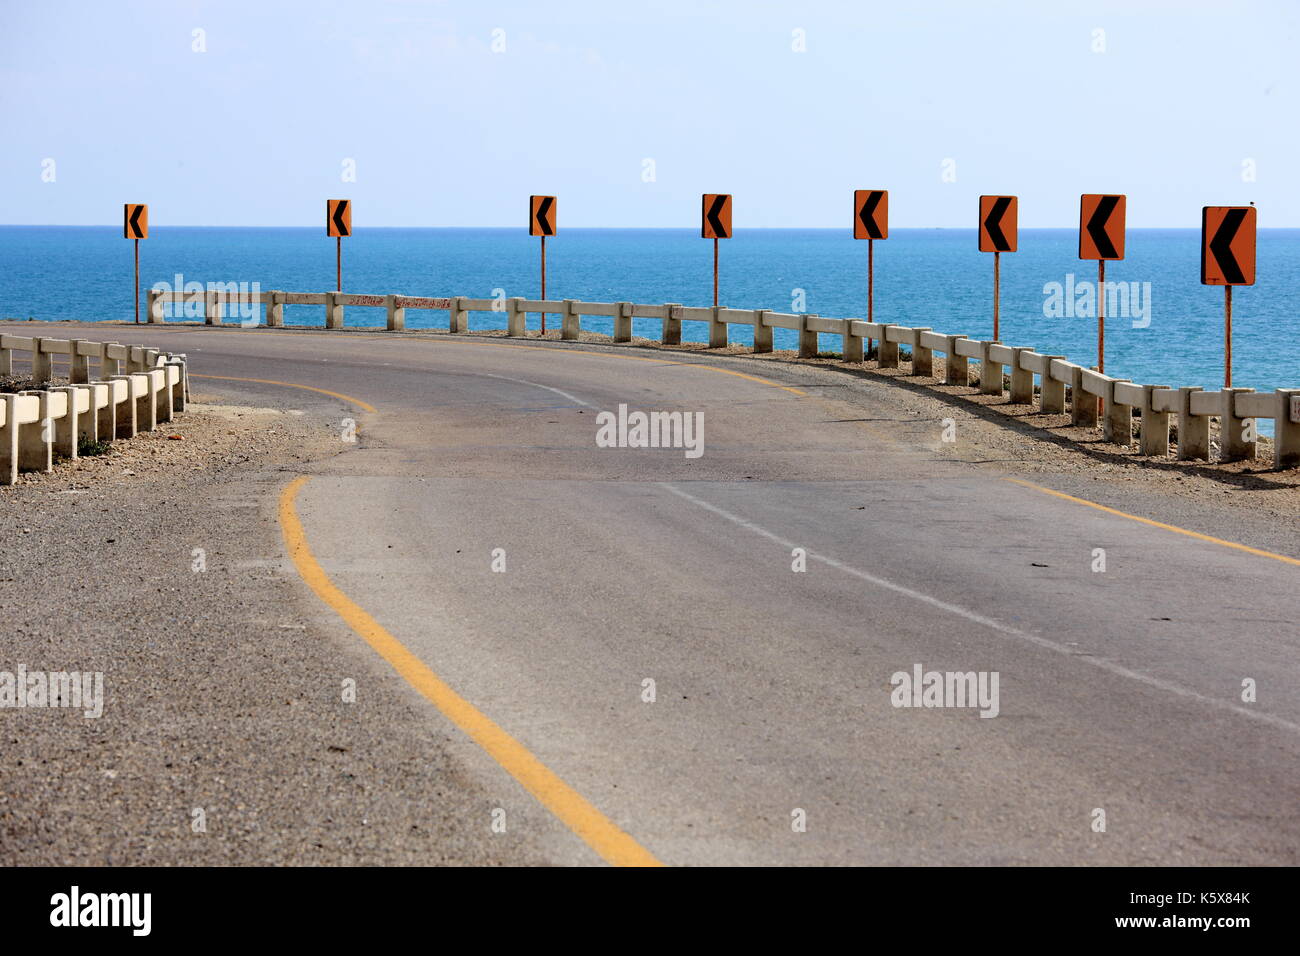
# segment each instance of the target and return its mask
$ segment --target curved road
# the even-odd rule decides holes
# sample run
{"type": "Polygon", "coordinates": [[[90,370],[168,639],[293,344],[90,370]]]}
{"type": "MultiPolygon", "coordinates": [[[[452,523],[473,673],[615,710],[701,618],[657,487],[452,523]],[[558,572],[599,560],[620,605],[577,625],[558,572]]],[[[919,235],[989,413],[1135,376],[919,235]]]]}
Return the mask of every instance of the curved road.
{"type": "MultiPolygon", "coordinates": [[[[129,338],[189,353],[194,374],[266,381],[195,380],[195,389],[232,388],[246,403],[285,403],[283,382],[309,385],[341,396],[299,392],[289,400],[333,405],[360,425],[355,450],[319,463],[282,499],[286,538],[322,618],[340,616],[429,699],[429,719],[463,727],[452,746],[467,770],[496,794],[512,828],[530,828],[555,863],[777,864],[1297,863],[1300,732],[1295,544],[1261,526],[1227,534],[1253,551],[1128,518],[936,455],[942,424],[907,412],[904,389],[806,368],[680,353],[434,337],[168,328],[131,331],[129,338]],[[703,451],[597,447],[597,415],[620,407],[703,413],[703,451]],[[998,673],[996,717],[972,707],[894,707],[892,674],[922,671],[998,673]],[[1244,679],[1258,682],[1258,702],[1242,701],[1244,679]],[[1105,549],[1106,571],[1094,571],[1096,548],[1105,549]]],[[[1127,512],[1153,516],[1168,504],[1134,499],[1127,512]]]]}

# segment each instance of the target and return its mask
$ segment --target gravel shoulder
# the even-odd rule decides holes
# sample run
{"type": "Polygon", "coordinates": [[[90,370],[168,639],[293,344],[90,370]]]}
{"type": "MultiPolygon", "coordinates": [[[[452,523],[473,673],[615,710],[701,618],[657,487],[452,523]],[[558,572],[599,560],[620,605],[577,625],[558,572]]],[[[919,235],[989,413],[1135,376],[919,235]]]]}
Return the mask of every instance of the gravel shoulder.
{"type": "Polygon", "coordinates": [[[284,557],[275,513],[279,490],[309,462],[346,452],[327,405],[311,412],[215,405],[202,400],[157,432],[114,444],[110,454],[59,464],[51,474],[23,475],[19,485],[0,489],[0,513],[6,545],[0,552],[0,611],[7,624],[0,670],[103,672],[104,712],[97,720],[66,708],[0,709],[0,865],[484,864],[545,862],[523,834],[490,834],[491,801],[448,755],[445,745],[455,731],[314,599],[284,557]],[[356,682],[355,703],[343,701],[345,681],[356,682]]]}

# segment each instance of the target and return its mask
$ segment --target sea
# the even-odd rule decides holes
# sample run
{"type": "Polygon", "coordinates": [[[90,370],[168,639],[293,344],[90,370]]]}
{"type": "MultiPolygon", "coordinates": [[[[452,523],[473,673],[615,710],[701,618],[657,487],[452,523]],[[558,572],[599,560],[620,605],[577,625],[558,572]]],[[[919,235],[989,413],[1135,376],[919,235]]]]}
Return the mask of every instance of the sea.
{"type": "MultiPolygon", "coordinates": [[[[1200,231],[1128,230],[1125,259],[1107,263],[1105,279],[1112,284],[1105,325],[1105,371],[1139,383],[1220,388],[1224,379],[1224,289],[1200,283],[1200,231]]],[[[353,293],[536,299],[540,290],[540,241],[518,228],[359,228],[342,241],[343,290],[353,293]]],[[[122,238],[120,226],[0,226],[0,319],[127,321],[134,317],[132,241],[122,238]]],[[[719,243],[720,305],[863,319],[867,316],[868,246],[845,229],[742,229],[719,243]]],[[[689,229],[565,229],[547,240],[547,298],[712,305],[713,243],[689,229]]],[[[154,227],[140,244],[141,300],[149,287],[233,282],[272,291],[321,292],[335,288],[336,244],[321,228],[154,227]]],[[[874,317],[881,321],[988,339],[992,334],[994,256],[979,252],[974,229],[897,229],[874,243],[874,317]]],[[[1079,260],[1077,231],[1021,229],[1017,251],[1000,255],[1000,339],[1091,366],[1097,364],[1096,262],[1079,260]]],[[[1300,386],[1300,230],[1259,230],[1256,285],[1233,290],[1233,385],[1261,390],[1300,386]]],[[[324,325],[323,307],[288,306],[284,318],[288,324],[324,325]]],[[[383,310],[351,306],[344,311],[348,325],[383,325],[383,310]]],[[[445,326],[447,313],[409,310],[407,327],[445,326]]],[[[505,312],[470,313],[470,329],[505,328],[505,312]]],[[[633,334],[658,338],[659,321],[637,319],[633,334]]],[[[706,341],[706,324],[686,322],[683,339],[706,341]]],[[[584,329],[611,333],[612,319],[583,317],[584,329]]],[[[777,329],[775,348],[795,348],[796,333],[777,329]]],[[[752,340],[748,327],[730,327],[733,343],[752,340]]],[[[839,351],[839,336],[822,336],[821,349],[839,351]]],[[[530,314],[527,325],[537,329],[541,317],[530,314]]]]}

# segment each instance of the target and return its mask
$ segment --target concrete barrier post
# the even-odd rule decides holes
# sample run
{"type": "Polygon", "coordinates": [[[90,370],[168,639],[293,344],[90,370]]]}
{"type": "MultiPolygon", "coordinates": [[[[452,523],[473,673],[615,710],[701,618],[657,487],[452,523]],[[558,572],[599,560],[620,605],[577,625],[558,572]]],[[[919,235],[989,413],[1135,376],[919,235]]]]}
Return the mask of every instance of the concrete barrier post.
{"type": "Polygon", "coordinates": [[[756,310],[753,328],[754,353],[772,353],[774,344],[773,328],[764,324],[764,319],[770,310],[756,310]]]}
{"type": "Polygon", "coordinates": [[[468,312],[463,308],[464,297],[454,297],[450,299],[449,320],[449,333],[460,333],[468,330],[468,312]]]}
{"type": "Polygon", "coordinates": [[[265,314],[267,327],[274,328],[281,328],[284,324],[283,314],[284,304],[284,291],[268,291],[266,298],[265,314]]]}
{"type": "Polygon", "coordinates": [[[335,291],[325,293],[325,328],[330,329],[342,329],[344,325],[344,316],[342,300],[342,293],[335,291]]]}
{"type": "Polygon", "coordinates": [[[83,354],[83,348],[87,352],[93,349],[94,343],[75,339],[70,342],[70,358],[69,381],[74,384],[83,384],[89,382],[89,354],[83,354]]]}
{"type": "Polygon", "coordinates": [[[163,311],[162,290],[154,289],[149,289],[147,292],[147,323],[152,324],[160,324],[165,321],[163,311]]]}
{"type": "Polygon", "coordinates": [[[157,411],[156,394],[153,389],[154,382],[153,373],[138,373],[134,376],[137,388],[143,388],[142,393],[135,399],[136,405],[136,423],[137,431],[153,431],[157,426],[157,411]]]}
{"type": "Polygon", "coordinates": [[[897,342],[888,341],[887,334],[890,324],[881,324],[882,331],[878,347],[878,359],[877,364],[878,368],[899,368],[899,348],[897,342]]]}
{"type": "Polygon", "coordinates": [[[1274,396],[1274,466],[1279,469],[1300,466],[1300,389],[1278,389],[1274,396]]]}
{"type": "Polygon", "coordinates": [[[561,340],[575,341],[580,338],[580,316],[575,309],[575,305],[578,300],[566,299],[563,303],[563,312],[561,318],[561,340]]]}
{"type": "Polygon", "coordinates": [[[1021,367],[1021,360],[1022,354],[1033,350],[1025,347],[1014,347],[1013,354],[1010,381],[1010,393],[1009,400],[1010,404],[1033,405],[1034,395],[1033,387],[1034,377],[1032,372],[1021,367]]]}
{"type": "Polygon", "coordinates": [[[205,321],[206,325],[218,326],[223,324],[222,307],[216,292],[211,290],[206,290],[203,294],[205,321]]]}
{"type": "Polygon", "coordinates": [[[165,368],[177,368],[177,382],[169,387],[171,392],[171,404],[174,412],[184,411],[186,403],[185,384],[185,363],[173,359],[167,362],[165,368]]]}
{"type": "Polygon", "coordinates": [[[1210,447],[1209,440],[1210,416],[1196,416],[1191,413],[1191,396],[1193,392],[1201,391],[1201,387],[1181,387],[1179,391],[1178,420],[1178,460],[1208,460],[1210,447]]]}
{"type": "Polygon", "coordinates": [[[33,340],[31,367],[33,380],[38,383],[48,382],[52,376],[52,355],[42,350],[43,339],[38,337],[33,340]]]}
{"type": "Polygon", "coordinates": [[[969,381],[968,357],[956,355],[956,341],[968,338],[964,335],[947,335],[945,350],[945,384],[952,385],[967,385],[969,381]]]}
{"type": "Polygon", "coordinates": [[[681,311],[682,305],[678,303],[666,303],[665,308],[665,315],[661,334],[662,344],[678,345],[681,343],[682,325],[681,311]]]}
{"type": "Polygon", "coordinates": [[[17,482],[19,453],[19,427],[16,421],[16,406],[18,395],[10,393],[0,395],[0,401],[4,407],[3,424],[0,424],[0,485],[11,485],[17,482]]]}
{"type": "Polygon", "coordinates": [[[113,400],[113,386],[112,381],[106,379],[98,383],[104,385],[107,390],[107,401],[104,407],[99,409],[96,414],[96,437],[98,441],[111,442],[116,438],[116,404],[113,400]]]}
{"type": "Polygon", "coordinates": [[[818,333],[808,329],[808,318],[818,318],[817,314],[804,314],[801,318],[798,343],[798,355],[802,358],[816,358],[818,351],[818,333]]]}
{"type": "MultiPolygon", "coordinates": [[[[111,381],[124,381],[127,394],[126,400],[116,404],[115,415],[115,430],[114,434],[116,438],[133,438],[137,432],[137,407],[134,395],[134,385],[132,375],[114,375],[111,381]]],[[[113,403],[110,394],[110,405],[113,403]]]]}
{"type": "Polygon", "coordinates": [[[911,360],[912,368],[911,375],[929,377],[933,376],[933,349],[921,345],[923,333],[932,331],[929,327],[915,329],[917,344],[913,347],[911,360]]]}
{"type": "Polygon", "coordinates": [[[525,335],[525,313],[520,309],[524,300],[520,297],[513,297],[507,300],[507,335],[513,337],[520,337],[525,335]]]}
{"type": "Polygon", "coordinates": [[[1105,417],[1103,425],[1103,437],[1106,441],[1126,446],[1132,443],[1132,406],[1119,404],[1114,399],[1116,382],[1128,382],[1128,379],[1118,379],[1108,385],[1105,400],[1105,417]]]}
{"type": "Polygon", "coordinates": [[[1003,366],[990,358],[990,347],[993,343],[985,341],[981,343],[980,393],[1002,396],[1003,392],[1003,366]]]}
{"type": "Polygon", "coordinates": [[[386,331],[399,331],[405,329],[405,308],[397,306],[397,296],[393,294],[388,294],[384,297],[386,312],[386,331]]]}
{"type": "Polygon", "coordinates": [[[1065,383],[1052,378],[1051,365],[1054,360],[1063,360],[1065,356],[1057,355],[1044,355],[1045,365],[1045,370],[1040,376],[1040,412],[1054,414],[1064,414],[1066,410],[1065,383]]]}
{"type": "Polygon", "coordinates": [[[13,350],[0,345],[0,375],[7,376],[12,376],[13,372],[12,356],[13,350]]]}
{"type": "Polygon", "coordinates": [[[633,304],[629,302],[619,302],[614,305],[615,311],[613,319],[613,342],[618,343],[630,342],[632,338],[632,320],[633,304]]]}
{"type": "Polygon", "coordinates": [[[1254,388],[1232,388],[1224,390],[1224,409],[1221,417],[1219,461],[1224,462],[1255,459],[1257,452],[1257,425],[1254,419],[1238,417],[1236,409],[1236,395],[1253,392],[1254,388]]]}
{"type": "Polygon", "coordinates": [[[37,396],[39,400],[39,414],[36,422],[18,426],[18,464],[21,469],[48,472],[53,468],[53,453],[54,425],[50,415],[50,391],[28,391],[19,394],[37,396]]]}
{"type": "Polygon", "coordinates": [[[80,431],[80,420],[77,408],[78,394],[83,388],[71,385],[58,387],[55,391],[65,394],[68,409],[63,417],[55,420],[54,444],[58,454],[71,459],[78,459],[78,443],[80,431]]]}
{"type": "Polygon", "coordinates": [[[1082,378],[1083,370],[1080,366],[1072,369],[1071,396],[1071,407],[1072,425],[1079,427],[1095,427],[1098,423],[1098,402],[1097,397],[1085,392],[1082,385],[1082,378]]]}
{"type": "Polygon", "coordinates": [[[1170,416],[1168,411],[1155,411],[1154,406],[1158,391],[1165,394],[1170,390],[1162,386],[1143,385],[1141,433],[1139,449],[1142,455],[1166,457],[1169,449],[1169,420],[1170,416]]]}
{"type": "Polygon", "coordinates": [[[854,319],[844,319],[845,330],[842,337],[842,358],[845,363],[863,363],[865,359],[865,341],[863,336],[854,334],[852,327],[854,319]]]}
{"type": "Polygon", "coordinates": [[[709,322],[709,348],[726,348],[728,344],[728,329],[726,323],[720,320],[721,307],[712,307],[709,322]]]}

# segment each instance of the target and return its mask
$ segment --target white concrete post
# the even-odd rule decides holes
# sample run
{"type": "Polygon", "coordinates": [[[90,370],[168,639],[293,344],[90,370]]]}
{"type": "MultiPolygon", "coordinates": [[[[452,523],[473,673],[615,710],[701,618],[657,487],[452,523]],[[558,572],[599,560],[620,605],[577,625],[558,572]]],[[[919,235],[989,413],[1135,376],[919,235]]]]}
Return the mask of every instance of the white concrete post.
{"type": "Polygon", "coordinates": [[[677,345],[681,343],[682,325],[681,310],[683,306],[679,303],[665,303],[665,316],[663,322],[661,337],[662,344],[677,345]]]}
{"type": "Polygon", "coordinates": [[[1009,403],[1033,406],[1034,396],[1033,387],[1034,377],[1032,372],[1021,367],[1021,358],[1023,353],[1033,350],[1025,347],[1014,347],[1013,352],[1009,403]]]}
{"type": "Polygon", "coordinates": [[[798,355],[802,358],[815,358],[818,351],[818,333],[808,330],[808,318],[817,318],[818,314],[805,313],[801,318],[798,342],[798,355]]]}
{"type": "Polygon", "coordinates": [[[165,367],[174,367],[178,369],[178,381],[170,387],[172,393],[171,402],[174,412],[184,411],[186,403],[185,384],[185,362],[173,359],[167,362],[165,367]]]}
{"type": "Polygon", "coordinates": [[[1105,417],[1103,425],[1103,437],[1106,441],[1126,446],[1132,443],[1132,407],[1114,402],[1115,382],[1129,382],[1127,379],[1118,379],[1108,385],[1105,400],[1105,417]]]}
{"type": "Polygon", "coordinates": [[[1209,438],[1210,416],[1197,416],[1192,414],[1190,407],[1192,392],[1201,391],[1201,387],[1183,387],[1179,389],[1178,432],[1178,460],[1208,460],[1210,447],[1209,438]]]}
{"type": "Polygon", "coordinates": [[[525,332],[525,315],[520,309],[523,299],[519,297],[513,297],[507,300],[507,335],[514,337],[524,336],[525,332]]]}
{"type": "Polygon", "coordinates": [[[18,396],[12,393],[0,394],[0,401],[4,406],[3,425],[0,425],[0,485],[13,485],[17,480],[19,456],[19,427],[16,422],[16,404],[18,396]]]}
{"type": "Polygon", "coordinates": [[[922,376],[931,377],[933,373],[933,350],[920,344],[922,333],[933,331],[928,327],[915,329],[917,345],[913,346],[911,363],[913,376],[922,376]]]}
{"type": "Polygon", "coordinates": [[[892,324],[881,323],[881,331],[879,340],[877,366],[879,368],[899,368],[899,350],[898,343],[887,341],[887,333],[892,324]]]}
{"type": "Polygon", "coordinates": [[[162,300],[163,290],[153,289],[147,290],[147,323],[154,324],[159,324],[165,321],[163,309],[164,304],[162,300]]]}
{"type": "Polygon", "coordinates": [[[63,393],[66,397],[67,407],[66,415],[55,421],[55,429],[54,442],[59,455],[72,459],[78,458],[79,417],[77,409],[77,400],[81,387],[69,385],[58,387],[55,391],[63,393]]]}
{"type": "Polygon", "coordinates": [[[575,303],[579,300],[565,299],[563,303],[563,312],[561,318],[561,340],[575,341],[580,338],[580,316],[575,310],[575,303]]]}
{"type": "Polygon", "coordinates": [[[12,357],[12,349],[0,347],[0,375],[7,376],[12,376],[13,372],[12,357]]]}
{"type": "Polygon", "coordinates": [[[980,393],[1002,396],[1003,392],[1003,366],[990,358],[990,347],[993,343],[983,340],[981,347],[980,393]]]}
{"type": "Polygon", "coordinates": [[[48,472],[53,468],[53,423],[50,417],[50,391],[28,391],[19,394],[38,396],[39,402],[38,420],[34,423],[18,426],[18,461],[20,469],[48,472]]]}
{"type": "Polygon", "coordinates": [[[1098,398],[1084,391],[1082,384],[1083,368],[1077,367],[1072,370],[1071,395],[1071,407],[1072,425],[1080,427],[1095,427],[1098,423],[1098,398]]]}
{"type": "Polygon", "coordinates": [[[325,328],[330,329],[342,329],[344,325],[344,312],[342,302],[342,293],[337,291],[325,292],[325,328]]]}
{"type": "Polygon", "coordinates": [[[266,297],[265,315],[267,327],[274,328],[281,328],[284,324],[283,312],[284,306],[284,292],[276,290],[267,292],[266,297]]]}
{"type": "Polygon", "coordinates": [[[847,363],[861,363],[865,361],[865,342],[862,336],[854,334],[852,330],[853,319],[847,317],[844,321],[845,330],[842,337],[842,360],[847,363]]]}
{"type": "Polygon", "coordinates": [[[203,294],[204,301],[205,323],[208,325],[218,326],[223,324],[222,306],[215,291],[207,290],[203,294]]]}
{"type": "Polygon", "coordinates": [[[728,344],[728,329],[725,322],[720,321],[719,316],[722,307],[712,307],[709,323],[709,335],[708,348],[726,348],[728,344]]]}
{"type": "Polygon", "coordinates": [[[1232,388],[1224,390],[1224,409],[1221,417],[1219,461],[1224,462],[1255,459],[1257,451],[1257,442],[1254,438],[1247,440],[1247,421],[1251,433],[1256,432],[1257,427],[1254,419],[1238,417],[1236,410],[1236,395],[1253,392],[1254,388],[1232,388]]]}
{"type": "Polygon", "coordinates": [[[753,329],[754,353],[769,353],[773,351],[773,328],[764,324],[764,319],[770,310],[756,310],[753,329]]]}
{"type": "Polygon", "coordinates": [[[1169,411],[1155,411],[1153,406],[1158,393],[1169,393],[1168,387],[1144,385],[1143,389],[1141,430],[1139,448],[1141,455],[1166,457],[1169,449],[1169,411]]]}
{"type": "Polygon", "coordinates": [[[33,340],[31,368],[32,372],[32,379],[38,383],[48,382],[52,376],[52,356],[42,350],[43,339],[38,337],[33,340]]]}
{"type": "Polygon", "coordinates": [[[398,297],[394,294],[389,294],[384,297],[386,312],[386,330],[390,331],[403,330],[405,326],[405,308],[399,308],[396,301],[398,297]]]}
{"type": "Polygon", "coordinates": [[[1274,441],[1274,466],[1279,469],[1300,466],[1300,389],[1278,389],[1275,393],[1274,424],[1275,428],[1274,441]]]}
{"type": "Polygon", "coordinates": [[[89,356],[82,353],[82,346],[91,344],[81,340],[73,339],[70,343],[70,362],[69,379],[70,383],[85,383],[89,381],[89,356]]]}
{"type": "Polygon", "coordinates": [[[115,417],[115,438],[133,438],[137,431],[137,410],[136,401],[133,396],[134,387],[131,375],[113,375],[111,381],[124,380],[126,385],[128,399],[120,403],[112,403],[110,395],[110,404],[116,404],[115,417]]]}
{"type": "Polygon", "coordinates": [[[1051,365],[1054,360],[1063,360],[1065,356],[1057,355],[1046,355],[1045,360],[1045,370],[1040,377],[1040,411],[1044,413],[1057,414],[1064,414],[1066,410],[1065,383],[1052,378],[1051,365]]]}
{"type": "Polygon", "coordinates": [[[615,306],[613,337],[615,343],[631,342],[632,337],[632,324],[633,302],[617,302],[615,306]]]}
{"type": "Polygon", "coordinates": [[[449,318],[449,333],[456,333],[468,331],[468,313],[463,307],[464,297],[452,297],[450,301],[449,318]]]}
{"type": "Polygon", "coordinates": [[[945,384],[952,385],[969,385],[968,358],[956,354],[956,341],[968,338],[964,335],[947,335],[945,351],[945,384]]]}

